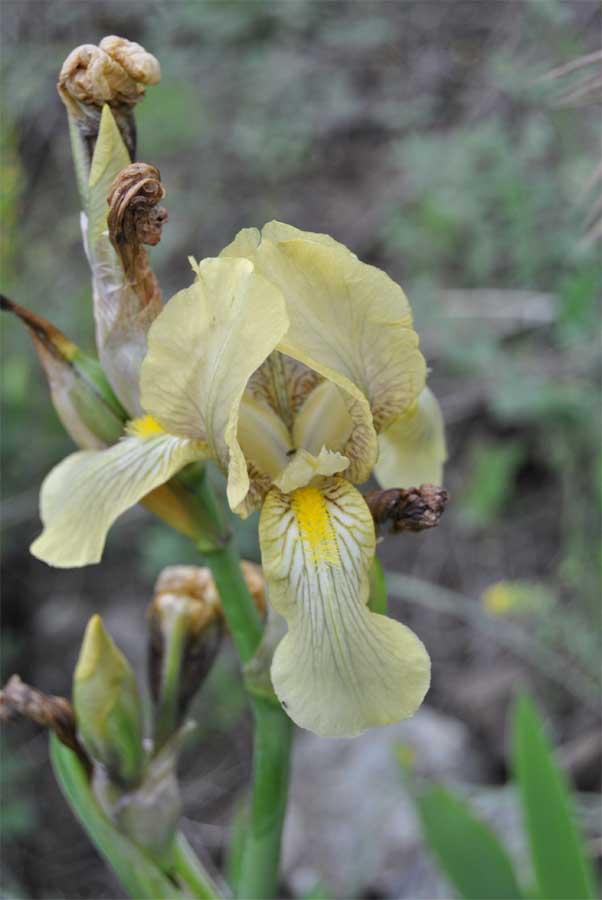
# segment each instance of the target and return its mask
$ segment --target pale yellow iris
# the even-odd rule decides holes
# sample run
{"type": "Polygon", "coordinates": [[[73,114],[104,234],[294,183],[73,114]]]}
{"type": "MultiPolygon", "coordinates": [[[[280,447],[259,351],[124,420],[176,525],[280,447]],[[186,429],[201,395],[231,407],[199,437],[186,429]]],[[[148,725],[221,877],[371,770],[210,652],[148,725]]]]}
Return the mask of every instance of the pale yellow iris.
{"type": "Polygon", "coordinates": [[[437,403],[424,389],[426,369],[404,292],[381,271],[362,263],[348,249],[326,236],[304,232],[273,222],[260,232],[243,231],[220,257],[195,264],[196,282],[172,298],[151,327],[140,375],[140,403],[144,415],[131,423],[123,440],[107,450],[76,453],[51,472],[42,489],[41,514],[46,528],[31,550],[54,566],[82,565],[100,560],[108,528],[117,516],[194,459],[215,458],[227,476],[227,495],[231,508],[243,517],[260,508],[259,537],[270,602],[287,620],[288,632],[277,648],[272,667],[273,687],[292,719],[322,735],[349,736],[414,714],[429,685],[429,660],[423,645],[407,627],[368,610],[369,574],[375,551],[374,525],[368,507],[353,482],[364,482],[375,468],[384,482],[395,475],[396,452],[401,463],[400,482],[419,471],[424,480],[438,480],[445,451],[437,403]],[[386,467],[378,471],[379,434],[386,443],[386,467]]]}

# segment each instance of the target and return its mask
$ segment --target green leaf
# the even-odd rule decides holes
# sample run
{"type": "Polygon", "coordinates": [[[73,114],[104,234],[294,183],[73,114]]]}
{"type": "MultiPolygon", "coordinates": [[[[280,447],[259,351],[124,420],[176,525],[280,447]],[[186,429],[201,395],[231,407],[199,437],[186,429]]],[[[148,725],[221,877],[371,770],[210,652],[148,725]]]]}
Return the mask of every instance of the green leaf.
{"type": "Polygon", "coordinates": [[[564,778],[553,758],[551,745],[544,734],[541,723],[531,700],[526,695],[518,699],[514,714],[513,757],[515,774],[521,797],[525,820],[540,896],[546,900],[580,900],[593,897],[593,876],[577,829],[569,790],[564,778]]]}
{"type": "Polygon", "coordinates": [[[76,177],[82,208],[87,209],[88,182],[90,166],[87,157],[87,151],[84,138],[78,126],[70,114],[68,118],[70,140],[76,177]]]}
{"type": "Polygon", "coordinates": [[[370,572],[370,588],[368,606],[372,612],[384,615],[387,615],[387,589],[385,575],[382,565],[379,560],[375,555],[370,572]]]}
{"type": "Polygon", "coordinates": [[[523,896],[506,851],[489,827],[476,818],[465,804],[443,788],[435,787],[417,798],[417,805],[426,841],[435,853],[441,867],[460,896],[466,900],[514,900],[523,896]]]}
{"type": "Polygon", "coordinates": [[[97,242],[107,227],[108,205],[107,199],[112,183],[119,172],[130,164],[130,158],[117,125],[109,107],[105,105],[102,112],[100,127],[91,165],[88,184],[86,212],[88,219],[88,248],[94,254],[97,242]]]}
{"type": "Polygon", "coordinates": [[[156,866],[143,852],[117,830],[99,806],[91,790],[86,772],[74,752],[62,744],[55,736],[50,735],[50,755],[55,776],[69,805],[98,850],[112,868],[130,896],[142,900],[174,900],[185,896],[156,866]]]}

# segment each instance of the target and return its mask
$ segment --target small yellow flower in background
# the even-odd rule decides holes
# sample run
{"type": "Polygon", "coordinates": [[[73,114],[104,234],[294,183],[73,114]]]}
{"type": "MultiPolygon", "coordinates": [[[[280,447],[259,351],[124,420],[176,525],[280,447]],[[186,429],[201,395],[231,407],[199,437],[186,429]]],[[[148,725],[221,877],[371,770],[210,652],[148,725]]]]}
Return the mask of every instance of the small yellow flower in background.
{"type": "Polygon", "coordinates": [[[500,581],[489,586],[483,593],[481,597],[482,604],[486,610],[494,615],[504,615],[514,613],[529,613],[540,612],[550,607],[552,598],[544,587],[536,583],[516,580],[518,581],[500,581]]]}
{"type": "Polygon", "coordinates": [[[410,772],[415,768],[416,762],[416,752],[415,748],[408,744],[398,743],[395,748],[395,755],[398,763],[402,770],[406,772],[410,772]]]}
{"type": "Polygon", "coordinates": [[[403,624],[368,610],[369,574],[376,550],[373,516],[354,484],[366,481],[377,463],[379,434],[387,441],[385,482],[398,473],[397,483],[420,469],[425,481],[437,481],[445,453],[439,409],[431,393],[425,393],[426,366],[413,328],[410,307],[401,289],[383,271],[360,262],[354,254],[331,238],[272,222],[260,232],[247,228],[216,258],[194,263],[196,278],[192,286],[175,295],[152,324],[140,376],[141,417],[131,422],[122,441],[107,450],[73,453],[50,473],[42,488],[41,509],[44,531],[32,546],[32,553],[54,566],[78,566],[100,561],[108,529],[119,515],[192,461],[214,458],[227,475],[227,497],[232,510],[243,517],[260,508],[260,544],[270,603],[287,620],[288,632],[276,649],[271,672],[274,689],[291,718],[299,725],[325,736],[351,736],[413,715],[429,687],[430,662],[421,641],[403,624]]]}

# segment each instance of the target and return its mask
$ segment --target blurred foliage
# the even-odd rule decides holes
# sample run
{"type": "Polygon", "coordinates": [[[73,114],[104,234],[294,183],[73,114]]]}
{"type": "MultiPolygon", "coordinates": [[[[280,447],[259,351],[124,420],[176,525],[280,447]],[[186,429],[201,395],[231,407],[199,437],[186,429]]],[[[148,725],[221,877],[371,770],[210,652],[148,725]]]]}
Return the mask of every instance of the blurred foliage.
{"type": "Polygon", "coordinates": [[[461,520],[467,527],[482,528],[494,525],[505,504],[511,501],[518,468],[524,457],[524,449],[519,441],[506,441],[505,443],[491,446],[474,445],[469,466],[470,477],[460,501],[461,520]]]}
{"type": "MultiPolygon", "coordinates": [[[[466,900],[510,900],[524,896],[540,900],[586,900],[594,897],[594,878],[584,841],[577,829],[572,800],[564,777],[554,759],[552,749],[532,701],[525,696],[518,698],[513,717],[513,766],[530,850],[535,883],[521,888],[509,856],[493,830],[479,820],[465,802],[442,787],[433,787],[417,792],[416,804],[426,840],[457,894],[466,900]]],[[[408,772],[405,766],[401,769],[407,779],[408,772]]]]}
{"type": "MultiPolygon", "coordinates": [[[[0,818],[0,842],[4,848],[25,837],[35,828],[39,821],[37,805],[34,799],[30,784],[32,766],[10,735],[0,734],[0,795],[2,799],[2,814],[0,818]]],[[[0,670],[0,679],[4,682],[20,650],[19,640],[10,632],[5,629],[1,639],[0,670]]],[[[7,865],[0,865],[0,896],[17,898],[26,895],[17,877],[7,865]]]]}

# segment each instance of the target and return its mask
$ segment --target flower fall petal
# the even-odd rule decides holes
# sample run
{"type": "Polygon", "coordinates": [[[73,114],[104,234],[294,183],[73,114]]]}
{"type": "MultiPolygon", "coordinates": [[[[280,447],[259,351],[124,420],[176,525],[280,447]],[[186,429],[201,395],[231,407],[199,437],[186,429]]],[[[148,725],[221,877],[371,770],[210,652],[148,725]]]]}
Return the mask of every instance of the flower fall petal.
{"type": "Polygon", "coordinates": [[[361,494],[343,477],[326,478],[286,495],[274,487],[266,498],[260,518],[260,539],[264,572],[268,582],[270,602],[287,620],[289,631],[277,648],[272,667],[272,679],[275,691],[291,718],[299,725],[323,736],[352,737],[374,726],[392,723],[412,715],[421,704],[430,682],[429,658],[420,640],[404,625],[368,610],[369,568],[374,555],[375,535],[371,516],[361,494]]]}
{"type": "Polygon", "coordinates": [[[189,463],[207,456],[207,449],[199,442],[162,433],[144,437],[127,437],[106,450],[77,452],[69,456],[53,469],[42,484],[39,512],[45,529],[30,547],[32,554],[50,565],[58,567],[76,567],[100,562],[108,530],[119,516],[189,463]]]}

